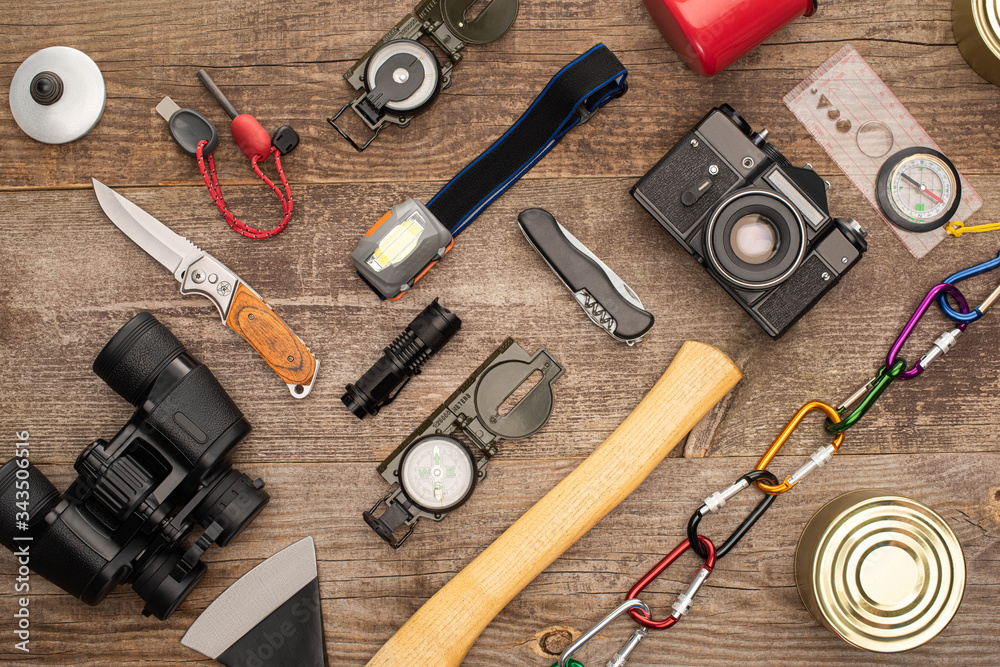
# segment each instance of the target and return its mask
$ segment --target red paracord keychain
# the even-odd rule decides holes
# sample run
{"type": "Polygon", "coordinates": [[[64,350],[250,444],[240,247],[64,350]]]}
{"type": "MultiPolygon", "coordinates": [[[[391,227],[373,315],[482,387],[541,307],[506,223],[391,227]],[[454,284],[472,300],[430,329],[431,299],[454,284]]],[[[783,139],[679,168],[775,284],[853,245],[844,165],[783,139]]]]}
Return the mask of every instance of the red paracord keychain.
{"type": "Polygon", "coordinates": [[[209,142],[204,139],[198,143],[196,157],[201,174],[210,195],[227,222],[236,232],[249,238],[262,239],[274,236],[282,232],[287,226],[293,210],[293,201],[289,186],[281,164],[280,155],[291,151],[298,144],[298,135],[288,126],[279,127],[273,139],[252,115],[239,113],[203,68],[198,71],[198,77],[209,91],[217,100],[232,120],[231,127],[232,137],[243,153],[250,159],[252,168],[258,177],[269,186],[281,203],[283,214],[281,222],[272,229],[262,230],[245,224],[230,211],[225,203],[217,177],[213,155],[210,147],[207,159],[207,169],[204,151],[209,142]],[[284,189],[284,193],[262,172],[259,163],[265,160],[274,154],[276,169],[284,189]]]}
{"type": "MultiPolygon", "coordinates": [[[[228,224],[238,233],[249,238],[262,239],[277,235],[287,227],[293,210],[293,201],[289,186],[280,161],[280,152],[270,142],[268,137],[269,152],[263,156],[263,160],[274,154],[276,168],[284,189],[284,194],[262,171],[259,166],[262,156],[258,154],[250,156],[252,168],[259,178],[269,186],[281,203],[284,215],[280,223],[272,229],[263,230],[247,225],[237,218],[228,208],[224,200],[216,172],[213,153],[209,153],[207,159],[208,167],[202,151],[208,143],[205,139],[199,142],[196,157],[200,171],[208,191],[217,207],[223,214],[228,224]]],[[[233,128],[235,140],[236,124],[234,119],[233,128]]],[[[263,136],[267,137],[266,131],[263,136]]]]}

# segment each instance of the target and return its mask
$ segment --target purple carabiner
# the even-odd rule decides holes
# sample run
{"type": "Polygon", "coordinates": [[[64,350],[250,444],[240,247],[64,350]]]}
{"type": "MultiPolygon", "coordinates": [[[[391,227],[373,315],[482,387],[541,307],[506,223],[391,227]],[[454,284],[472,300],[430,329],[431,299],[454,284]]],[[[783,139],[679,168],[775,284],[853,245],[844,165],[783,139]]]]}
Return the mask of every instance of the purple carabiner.
{"type": "MultiPolygon", "coordinates": [[[[915,328],[928,309],[943,292],[955,298],[963,313],[969,313],[969,307],[965,298],[959,290],[952,284],[942,283],[933,287],[927,294],[890,349],[886,359],[886,368],[891,368],[895,365],[898,355],[915,328]]],[[[918,361],[913,367],[903,372],[899,377],[903,379],[911,379],[923,372],[923,368],[918,361]]],[[[956,328],[964,331],[968,323],[959,323],[956,328]]]]}

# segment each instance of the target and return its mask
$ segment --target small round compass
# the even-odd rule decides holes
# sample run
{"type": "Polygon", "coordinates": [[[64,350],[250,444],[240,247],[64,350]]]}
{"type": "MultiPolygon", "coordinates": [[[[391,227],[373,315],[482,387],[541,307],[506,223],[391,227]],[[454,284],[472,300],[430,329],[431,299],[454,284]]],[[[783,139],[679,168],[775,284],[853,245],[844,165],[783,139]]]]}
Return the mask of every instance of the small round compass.
{"type": "Polygon", "coordinates": [[[439,63],[430,49],[415,40],[397,39],[388,42],[379,47],[368,60],[365,72],[365,84],[370,93],[381,91],[379,103],[387,109],[398,112],[414,111],[428,104],[437,94],[440,88],[441,74],[439,63]]]}
{"type": "Polygon", "coordinates": [[[881,211],[895,226],[914,232],[928,232],[949,223],[958,208],[961,200],[961,184],[959,172],[948,158],[936,150],[926,147],[912,147],[898,152],[888,158],[879,171],[876,189],[876,193],[881,211]]]}
{"type": "Polygon", "coordinates": [[[437,514],[449,511],[459,506],[470,496],[476,481],[476,467],[474,457],[461,442],[452,437],[437,435],[431,435],[416,440],[403,455],[399,468],[399,478],[402,489],[411,502],[424,511],[437,514]]]}

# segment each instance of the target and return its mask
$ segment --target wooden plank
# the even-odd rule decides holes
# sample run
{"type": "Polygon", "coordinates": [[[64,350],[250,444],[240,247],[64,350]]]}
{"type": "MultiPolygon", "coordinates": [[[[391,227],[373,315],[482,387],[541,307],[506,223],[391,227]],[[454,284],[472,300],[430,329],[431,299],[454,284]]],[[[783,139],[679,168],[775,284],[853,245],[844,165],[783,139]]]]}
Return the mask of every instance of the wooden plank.
{"type": "Polygon", "coordinates": [[[207,114],[220,128],[219,173],[224,182],[250,183],[254,176],[229,137],[227,118],[194,76],[198,67],[207,67],[238,108],[255,114],[270,131],[287,122],[302,135],[302,146],[285,161],[292,183],[397,182],[400,177],[399,158],[405,155],[406,178],[441,184],[500,135],[562,65],[600,40],[608,44],[631,70],[632,91],[608,107],[537,166],[527,178],[592,177],[594,164],[607,176],[639,176],[711,107],[728,100],[756,125],[768,125],[776,143],[798,159],[828,166],[828,159],[781,102],[782,96],[847,41],[852,41],[914,115],[928,128],[960,168],[973,174],[998,170],[1000,155],[978,148],[994,141],[990,120],[1000,112],[997,90],[969,69],[954,43],[947,0],[921,3],[920,19],[912,19],[900,8],[857,0],[824,3],[815,17],[796,21],[742,61],[710,81],[702,79],[680,64],[638,2],[549,0],[523,3],[513,30],[496,43],[468,49],[455,72],[454,85],[407,130],[390,129],[367,153],[357,155],[324,120],[356,95],[341,74],[410,8],[407,3],[302,1],[279,5],[267,0],[208,4],[196,0],[146,1],[138,11],[118,12],[118,3],[96,0],[68,4],[49,0],[11,7],[3,19],[0,59],[9,73],[40,44],[64,43],[86,51],[102,66],[108,86],[108,108],[98,127],[82,141],[55,148],[22,140],[6,105],[0,105],[0,132],[6,147],[3,187],[81,187],[95,174],[135,184],[200,183],[195,163],[175,147],[154,107],[165,95],[207,114]]]}
{"type": "MultiPolygon", "coordinates": [[[[743,364],[746,376],[714,434],[711,451],[727,456],[761,453],[799,405],[811,398],[841,401],[873,373],[925,289],[957,269],[993,255],[988,234],[948,241],[919,263],[867,209],[871,249],[867,257],[780,341],[771,341],[714,282],[628,195],[629,179],[595,181],[549,180],[518,184],[459,238],[454,251],[399,303],[381,303],[355,276],[348,263],[357,236],[387,207],[411,194],[428,196],[428,188],[401,186],[312,186],[304,190],[299,219],[273,243],[245,240],[228,229],[199,188],[124,189],[135,202],[215,255],[257,289],[322,362],[313,396],[292,403],[283,384],[238,336],[225,328],[207,300],[179,295],[175,281],[106,220],[91,191],[0,193],[0,216],[20,222],[0,228],[0,245],[9,258],[0,288],[4,343],[12,353],[0,357],[0,371],[8,378],[31,377],[35,382],[4,382],[0,394],[9,411],[39,435],[39,455],[47,462],[72,462],[79,443],[110,436],[123,424],[131,410],[88,370],[95,356],[113,333],[140,309],[152,310],[217,375],[257,428],[243,446],[256,457],[278,453],[292,461],[374,461],[389,453],[509,334],[531,349],[545,344],[569,370],[556,386],[556,409],[544,431],[527,440],[504,444],[504,455],[515,459],[585,456],[617,426],[664,370],[683,339],[714,343],[743,364]],[[514,224],[518,210],[542,204],[627,280],[658,319],[647,340],[633,349],[616,343],[588,322],[563,287],[522,239],[514,224]],[[339,403],[344,385],[358,378],[411,319],[434,296],[464,319],[463,329],[382,415],[360,422],[339,403]],[[329,219],[328,212],[353,210],[351,222],[329,219]]],[[[996,329],[987,320],[971,327],[954,351],[920,379],[893,387],[847,440],[851,452],[993,451],[1000,400],[996,329]]],[[[915,360],[947,326],[941,314],[932,312],[903,354],[915,360]]],[[[801,454],[815,450],[816,432],[790,442],[788,451],[801,454]]],[[[857,191],[840,189],[832,194],[833,209],[846,210],[857,191]]],[[[983,277],[963,287],[971,295],[985,295],[995,278],[983,277]]]]}
{"type": "MultiPolygon", "coordinates": [[[[814,397],[836,403],[868,378],[927,288],[953,271],[994,256],[995,235],[949,239],[922,261],[915,260],[781,102],[784,94],[847,42],[856,47],[988,201],[973,222],[1000,220],[1000,156],[995,129],[1000,92],[969,69],[954,43],[949,0],[922,1],[918,14],[902,4],[823,1],[815,17],[795,21],[727,71],[708,81],[690,72],[662,39],[639,2],[540,0],[523,3],[513,30],[497,43],[467,49],[450,88],[406,130],[391,128],[363,155],[350,150],[324,119],[355,95],[340,74],[410,7],[373,0],[268,2],[41,0],[5,8],[0,20],[0,79],[7,81],[28,54],[55,43],[81,48],[100,64],[109,87],[106,115],[88,137],[64,146],[37,145],[18,131],[5,103],[0,111],[0,433],[31,430],[34,457],[61,490],[73,479],[71,464],[87,442],[113,436],[133,411],[89,370],[94,357],[111,335],[138,310],[151,310],[215,373],[256,427],[237,452],[236,465],[266,480],[274,501],[245,535],[227,548],[209,551],[210,574],[166,624],[144,619],[133,591],[118,591],[93,611],[40,578],[32,576],[33,654],[22,657],[0,641],[0,663],[97,666],[207,664],[177,641],[208,602],[260,560],[306,534],[317,538],[330,665],[361,665],[428,598],[589,453],[628,415],[686,338],[716,344],[744,367],[746,379],[674,454],[700,459],[665,461],[643,487],[518,597],[484,634],[465,664],[549,666],[572,630],[587,629],[682,535],[687,516],[704,498],[750,467],[801,403],[814,397]],[[860,221],[870,231],[868,256],[778,343],[770,340],[628,195],[628,190],[709,108],[725,100],[734,105],[797,164],[811,163],[830,184],[831,212],[860,221]],[[425,200],[517,118],[559,67],[602,40],[630,69],[631,90],[567,138],[461,236],[454,252],[399,304],[380,303],[354,276],[348,257],[359,235],[390,206],[410,196],[425,200]],[[472,502],[440,524],[423,524],[402,551],[391,552],[358,517],[387,489],[373,469],[508,333],[532,350],[544,344],[565,365],[551,422],[532,438],[505,444],[472,502]],[[314,395],[300,403],[204,300],[182,297],[168,275],[108,223],[89,189],[95,175],[228,264],[262,294],[322,362],[314,395]],[[289,230],[267,243],[242,239],[229,230],[209,200],[193,160],[178,151],[153,108],[165,95],[205,113],[220,126],[219,171],[232,209],[250,224],[277,223],[279,208],[232,144],[223,114],[194,76],[205,66],[239,108],[255,114],[269,130],[288,122],[302,135],[302,145],[284,161],[297,203],[289,230]],[[632,285],[658,320],[648,339],[633,349],[616,343],[590,324],[513,225],[519,210],[543,205],[632,285]],[[382,348],[435,296],[463,318],[463,329],[381,416],[359,422],[340,404],[341,389],[374,362],[382,348]]],[[[995,664],[1000,651],[994,611],[998,580],[1000,372],[994,314],[965,333],[956,349],[918,380],[893,387],[851,434],[836,461],[784,498],[714,573],[689,616],[674,629],[646,640],[630,665],[905,664],[995,664]],[[818,625],[797,600],[791,559],[800,528],[823,503],[842,492],[874,485],[902,492],[939,510],[957,532],[969,561],[969,585],[960,614],[936,641],[907,655],[881,656],[855,651],[818,625]]],[[[788,474],[825,439],[812,418],[773,464],[776,474],[788,474]]],[[[648,597],[661,610],[689,580],[695,561],[687,556],[648,597]]],[[[580,656],[587,665],[601,664],[626,640],[627,624],[606,631],[580,656]]],[[[913,362],[948,324],[933,311],[903,354],[913,362]]],[[[743,497],[725,516],[705,521],[709,535],[725,535],[751,499],[743,497]]],[[[962,286],[976,302],[997,283],[991,275],[962,286]]],[[[14,592],[0,585],[0,614],[13,613],[14,592]]],[[[0,552],[0,581],[11,579],[15,563],[0,552]]]]}
{"type": "MultiPolygon", "coordinates": [[[[1000,651],[1000,636],[994,624],[1000,530],[997,476],[1000,454],[958,457],[946,454],[843,456],[783,497],[731,554],[719,563],[688,616],[672,630],[649,636],[630,665],[766,665],[780,656],[784,662],[865,665],[987,663],[983,657],[1000,651]],[[956,618],[934,642],[907,654],[881,656],[856,651],[817,624],[801,605],[794,587],[792,553],[802,527],[818,508],[841,493],[861,488],[885,488],[918,499],[941,513],[963,543],[969,571],[965,599],[956,618]]],[[[162,623],[139,616],[141,605],[132,590],[115,591],[94,613],[38,576],[32,576],[33,643],[30,664],[97,666],[107,664],[105,646],[115,645],[115,659],[128,664],[191,664],[198,656],[178,643],[180,636],[203,608],[258,561],[306,534],[316,538],[327,646],[331,665],[360,665],[434,592],[577,464],[571,460],[528,462],[494,461],[487,479],[468,504],[439,524],[423,522],[401,551],[390,550],[358,518],[384,487],[371,465],[348,463],[293,465],[254,463],[244,454],[237,463],[244,471],[264,478],[273,501],[246,533],[228,547],[209,550],[209,574],[172,618],[162,623]],[[94,632],[94,617],[100,618],[101,633],[94,632]]],[[[622,599],[628,587],[682,538],[687,518],[707,494],[724,487],[755,462],[750,457],[665,461],[643,486],[528,587],[484,633],[465,662],[470,665],[500,664],[533,667],[552,664],[535,639],[560,626],[583,631],[622,599]]],[[[663,610],[688,583],[697,561],[688,555],[661,577],[644,599],[663,610]]],[[[600,664],[622,645],[631,629],[623,622],[598,636],[579,657],[587,664],[600,664]]],[[[723,536],[755,498],[741,497],[704,525],[708,535],[723,536]]],[[[73,478],[67,465],[43,467],[60,490],[73,478]]],[[[0,580],[14,577],[13,559],[0,557],[0,580]]],[[[13,609],[12,590],[0,590],[0,608],[13,609]]],[[[549,647],[561,646],[557,636],[546,641],[549,647]]]]}

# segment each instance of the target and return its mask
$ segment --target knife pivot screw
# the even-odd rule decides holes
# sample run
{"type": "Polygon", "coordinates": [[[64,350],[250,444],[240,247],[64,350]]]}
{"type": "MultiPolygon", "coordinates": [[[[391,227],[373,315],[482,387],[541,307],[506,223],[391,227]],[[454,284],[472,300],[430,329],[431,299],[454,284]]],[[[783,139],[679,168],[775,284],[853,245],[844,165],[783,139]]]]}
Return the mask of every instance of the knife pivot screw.
{"type": "Polygon", "coordinates": [[[205,272],[197,268],[191,275],[192,281],[199,284],[205,281],[207,276],[206,276],[205,272]]]}
{"type": "Polygon", "coordinates": [[[247,315],[249,321],[254,319],[254,315],[255,314],[251,313],[247,315]]]}
{"type": "Polygon", "coordinates": [[[716,175],[720,172],[718,166],[713,164],[712,166],[711,164],[708,170],[710,175],[716,175]]]}

